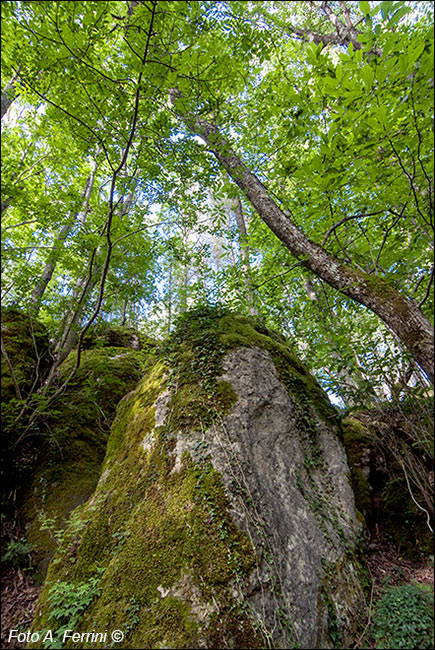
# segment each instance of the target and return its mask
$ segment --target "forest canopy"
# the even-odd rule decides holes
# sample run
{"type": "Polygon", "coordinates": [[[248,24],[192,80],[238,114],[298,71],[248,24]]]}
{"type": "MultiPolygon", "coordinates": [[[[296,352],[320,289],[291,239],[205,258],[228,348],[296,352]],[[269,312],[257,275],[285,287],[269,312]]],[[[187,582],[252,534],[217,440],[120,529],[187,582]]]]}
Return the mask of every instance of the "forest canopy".
{"type": "Polygon", "coordinates": [[[56,350],[53,372],[98,321],[131,325],[159,337],[172,330],[175,318],[192,306],[214,302],[255,317],[286,335],[326,390],[343,406],[395,398],[408,392],[424,390],[433,376],[433,6],[431,2],[294,2],[62,1],[2,2],[2,306],[17,307],[47,327],[56,350]]]}

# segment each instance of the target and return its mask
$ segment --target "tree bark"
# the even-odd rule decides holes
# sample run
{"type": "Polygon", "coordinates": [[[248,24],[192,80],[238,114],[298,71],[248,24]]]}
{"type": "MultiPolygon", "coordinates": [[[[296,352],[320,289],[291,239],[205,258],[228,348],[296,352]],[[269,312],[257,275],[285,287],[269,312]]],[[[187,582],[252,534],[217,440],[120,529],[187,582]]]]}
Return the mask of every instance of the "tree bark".
{"type": "Polygon", "coordinates": [[[81,197],[81,211],[74,216],[68,219],[67,223],[62,228],[56,242],[50,253],[41,276],[35,286],[30,299],[32,314],[36,317],[38,316],[43,296],[52,277],[63,246],[67,237],[73,226],[75,220],[79,221],[81,224],[85,221],[93,188],[97,164],[95,159],[92,170],[87,179],[86,184],[81,197]]]}
{"type": "Polygon", "coordinates": [[[1,120],[7,112],[10,106],[19,94],[19,92],[15,83],[15,78],[8,83],[2,91],[1,96],[1,120]]]}
{"type": "Polygon", "coordinates": [[[383,321],[400,339],[433,383],[434,379],[434,338],[433,327],[415,302],[405,297],[385,280],[352,268],[343,263],[307,237],[291,219],[287,217],[271,197],[265,187],[242,161],[219,131],[218,127],[200,116],[190,114],[182,116],[189,127],[206,142],[217,159],[248,198],[264,222],[300,262],[305,267],[343,294],[368,308],[379,316],[383,321]]]}

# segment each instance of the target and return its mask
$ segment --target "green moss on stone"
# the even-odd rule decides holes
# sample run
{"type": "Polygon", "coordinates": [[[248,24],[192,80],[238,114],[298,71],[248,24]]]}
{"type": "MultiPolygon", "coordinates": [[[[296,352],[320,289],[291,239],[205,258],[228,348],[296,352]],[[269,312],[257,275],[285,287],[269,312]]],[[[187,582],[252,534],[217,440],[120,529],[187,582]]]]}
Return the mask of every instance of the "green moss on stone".
{"type": "MultiPolygon", "coordinates": [[[[312,462],[316,461],[318,416],[328,420],[336,417],[336,412],[319,386],[293,354],[283,338],[251,319],[230,314],[224,310],[206,307],[184,314],[164,350],[163,359],[150,368],[135,390],[121,400],[109,439],[99,484],[91,499],[75,511],[74,516],[83,526],[70,526],[50,568],[38,605],[34,626],[36,631],[51,624],[48,596],[50,585],[59,580],[82,585],[101,570],[101,595],[93,600],[75,631],[125,629],[125,641],[117,647],[170,648],[193,648],[207,640],[207,648],[232,647],[261,648],[267,643],[246,614],[239,599],[233,587],[250,574],[258,561],[254,548],[244,533],[234,524],[220,474],[207,462],[207,456],[179,451],[205,444],[202,436],[215,418],[229,410],[237,398],[231,386],[220,378],[223,372],[223,357],[236,347],[261,347],[270,353],[280,379],[298,404],[301,424],[307,432],[312,462]],[[156,424],[156,404],[162,404],[167,390],[166,417],[156,424]],[[129,622],[128,609],[135,602],[135,623],[129,622]]],[[[97,644],[77,645],[69,641],[66,647],[105,647],[97,644]]]]}
{"type": "Polygon", "coordinates": [[[405,478],[398,467],[398,473],[387,482],[381,493],[381,504],[380,509],[386,533],[390,536],[401,552],[412,557],[419,556],[427,556],[433,553],[433,537],[421,512],[411,499],[405,478]]]}
{"type": "Polygon", "coordinates": [[[83,344],[83,349],[107,347],[117,347],[130,348],[138,350],[144,350],[148,353],[154,352],[158,342],[154,339],[139,331],[132,327],[113,324],[108,325],[105,321],[89,328],[84,337],[83,344]]]}
{"type": "MultiPolygon", "coordinates": [[[[48,562],[57,546],[72,510],[86,501],[95,488],[99,477],[116,405],[124,394],[136,385],[141,373],[140,354],[130,349],[114,348],[84,350],[80,369],[49,417],[47,440],[39,455],[38,463],[30,486],[23,497],[20,511],[27,528],[27,537],[32,546],[36,547],[36,561],[39,567],[40,577],[44,575],[48,562]]],[[[61,367],[61,379],[67,376],[75,363],[74,351],[61,367]]]]}
{"type": "Polygon", "coordinates": [[[350,476],[355,499],[355,504],[358,511],[366,518],[370,521],[373,515],[372,493],[373,491],[368,478],[361,468],[366,467],[375,444],[375,438],[368,428],[356,419],[348,417],[342,420],[343,440],[347,454],[350,470],[350,476]]]}
{"type": "MultiPolygon", "coordinates": [[[[24,396],[27,392],[35,377],[38,364],[38,372],[42,375],[45,369],[49,348],[47,332],[42,324],[29,318],[26,314],[15,308],[5,308],[1,310],[2,332],[2,338],[18,384],[24,396]]],[[[1,398],[3,403],[14,397],[15,393],[7,364],[2,355],[1,362],[1,398]]]]}
{"type": "Polygon", "coordinates": [[[220,321],[219,328],[220,340],[223,347],[226,351],[239,347],[259,347],[266,350],[270,353],[280,379],[291,395],[298,400],[301,405],[314,408],[321,417],[326,420],[336,419],[337,414],[326,395],[317,382],[292,351],[285,339],[276,333],[268,329],[262,324],[251,318],[232,314],[223,317],[220,321]]]}
{"type": "MultiPolygon", "coordinates": [[[[155,401],[165,388],[165,364],[157,364],[135,390],[122,401],[113,426],[100,483],[92,499],[75,513],[86,522],[86,528],[78,533],[70,528],[57,555],[57,564],[51,564],[35,620],[35,630],[50,626],[50,610],[47,600],[50,584],[58,580],[82,584],[102,569],[101,596],[90,605],[77,631],[91,629],[126,629],[126,641],[118,647],[183,648],[196,647],[197,639],[205,634],[212,615],[236,605],[230,588],[232,583],[249,574],[256,562],[256,555],[248,539],[235,525],[228,511],[229,503],[219,474],[207,462],[195,463],[186,452],[175,470],[174,448],[176,440],[169,424],[159,427],[154,426],[155,401]],[[133,600],[138,608],[136,625],[128,627],[127,606],[133,600]]],[[[238,613],[233,622],[241,634],[245,629],[250,643],[239,647],[261,647],[261,639],[246,619],[241,626],[238,613]]],[[[105,647],[86,643],[82,647],[105,647]]],[[[68,641],[65,647],[80,647],[68,641]]]]}

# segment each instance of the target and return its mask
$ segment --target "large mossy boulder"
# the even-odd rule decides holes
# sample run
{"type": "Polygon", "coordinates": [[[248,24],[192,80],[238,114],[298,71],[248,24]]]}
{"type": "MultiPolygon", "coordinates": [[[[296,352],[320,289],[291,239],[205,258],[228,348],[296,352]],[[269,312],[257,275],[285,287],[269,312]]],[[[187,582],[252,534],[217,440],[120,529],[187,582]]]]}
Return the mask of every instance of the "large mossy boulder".
{"type": "MultiPolygon", "coordinates": [[[[118,401],[135,387],[143,371],[142,355],[132,349],[117,347],[107,347],[83,351],[80,367],[63,394],[47,417],[43,444],[39,451],[38,458],[31,482],[23,497],[20,512],[28,541],[35,550],[36,561],[41,577],[45,574],[49,561],[62,538],[65,525],[72,510],[86,501],[93,492],[100,476],[101,464],[104,458],[111,425],[118,401]]],[[[69,376],[76,360],[76,352],[72,352],[60,368],[60,383],[69,376]]]]}
{"type": "Polygon", "coordinates": [[[124,637],[118,648],[319,648],[348,647],[355,635],[365,607],[358,557],[358,526],[336,414],[325,394],[293,354],[283,338],[248,318],[207,308],[185,315],[167,347],[165,357],[150,368],[135,390],[121,400],[113,424],[99,481],[92,498],[76,509],[48,571],[47,580],[39,600],[32,630],[69,628],[81,637],[59,639],[65,648],[109,648],[111,631],[120,630],[124,637]],[[91,629],[101,637],[85,637],[91,629]]]}

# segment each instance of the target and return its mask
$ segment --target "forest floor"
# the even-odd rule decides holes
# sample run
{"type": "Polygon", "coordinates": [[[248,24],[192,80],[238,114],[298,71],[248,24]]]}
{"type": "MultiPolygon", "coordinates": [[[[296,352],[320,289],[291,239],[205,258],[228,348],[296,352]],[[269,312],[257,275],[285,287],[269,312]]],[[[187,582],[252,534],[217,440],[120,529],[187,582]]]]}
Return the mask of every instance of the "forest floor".
{"type": "Polygon", "coordinates": [[[24,648],[26,643],[18,643],[15,639],[9,640],[9,635],[11,630],[15,630],[26,633],[31,627],[34,612],[38,596],[43,586],[36,586],[30,574],[14,567],[3,567],[1,576],[1,648],[24,648]]]}
{"type": "MultiPolygon", "coordinates": [[[[366,552],[366,560],[371,575],[372,583],[370,610],[372,611],[377,599],[387,584],[390,586],[414,582],[434,585],[434,570],[433,563],[413,561],[401,555],[398,549],[384,537],[383,532],[377,532],[372,539],[366,552]]],[[[19,643],[14,639],[10,642],[8,638],[10,629],[26,632],[30,629],[38,595],[42,587],[35,585],[29,572],[10,567],[5,567],[2,572],[1,609],[1,648],[25,648],[26,643],[19,643]]],[[[374,648],[370,643],[370,633],[371,621],[369,617],[364,633],[353,648],[374,648]]]]}

